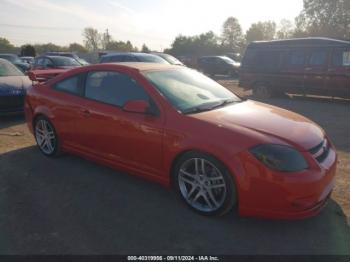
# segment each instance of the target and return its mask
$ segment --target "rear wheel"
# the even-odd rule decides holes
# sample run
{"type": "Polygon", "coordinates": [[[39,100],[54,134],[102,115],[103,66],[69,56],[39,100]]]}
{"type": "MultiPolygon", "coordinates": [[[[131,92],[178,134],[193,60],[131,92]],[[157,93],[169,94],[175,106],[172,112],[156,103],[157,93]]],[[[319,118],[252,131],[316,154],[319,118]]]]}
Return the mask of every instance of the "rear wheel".
{"type": "Polygon", "coordinates": [[[179,195],[190,208],[203,215],[211,216],[222,215],[230,211],[236,202],[236,196],[234,183],[232,177],[224,166],[212,156],[203,153],[195,152],[189,152],[182,156],[177,163],[174,170],[174,185],[179,195]]]}
{"type": "Polygon", "coordinates": [[[41,116],[36,119],[34,127],[34,133],[37,144],[40,150],[44,155],[52,157],[58,155],[60,150],[59,151],[59,147],[58,138],[56,132],[52,124],[47,118],[41,116]]]}

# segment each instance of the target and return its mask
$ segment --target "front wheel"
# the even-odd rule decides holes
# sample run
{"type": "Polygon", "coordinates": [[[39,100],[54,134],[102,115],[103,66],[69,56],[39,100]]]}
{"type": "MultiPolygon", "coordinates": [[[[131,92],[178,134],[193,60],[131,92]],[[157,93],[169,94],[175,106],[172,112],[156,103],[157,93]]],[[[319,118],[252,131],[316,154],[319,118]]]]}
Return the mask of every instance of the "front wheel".
{"type": "Polygon", "coordinates": [[[47,118],[40,116],[35,122],[34,129],[34,133],[37,144],[41,152],[45,155],[50,157],[55,156],[59,154],[59,147],[58,138],[55,130],[53,126],[49,120],[47,118]]]}
{"type": "Polygon", "coordinates": [[[236,196],[234,183],[232,178],[227,169],[217,160],[211,156],[203,153],[189,152],[180,158],[174,169],[174,185],[177,191],[180,196],[190,208],[203,215],[211,216],[222,215],[230,211],[236,202],[236,196]]]}

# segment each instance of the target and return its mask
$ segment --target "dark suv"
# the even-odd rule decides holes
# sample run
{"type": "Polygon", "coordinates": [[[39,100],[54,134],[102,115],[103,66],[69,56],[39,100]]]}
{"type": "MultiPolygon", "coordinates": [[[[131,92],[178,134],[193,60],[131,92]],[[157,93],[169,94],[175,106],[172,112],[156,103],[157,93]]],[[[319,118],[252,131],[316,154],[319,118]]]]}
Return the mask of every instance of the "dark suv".
{"type": "Polygon", "coordinates": [[[234,77],[238,75],[238,71],[241,64],[225,56],[206,56],[204,57],[200,57],[197,62],[198,66],[198,69],[206,74],[208,74],[212,76],[219,75],[227,75],[232,76],[234,77]]]}
{"type": "Polygon", "coordinates": [[[242,66],[240,70],[240,86],[246,89],[252,89],[254,94],[258,97],[267,98],[287,92],[301,94],[311,94],[338,97],[350,98],[350,42],[343,41],[325,38],[306,38],[302,39],[295,39],[261,42],[253,42],[248,46],[242,61],[242,66]]]}

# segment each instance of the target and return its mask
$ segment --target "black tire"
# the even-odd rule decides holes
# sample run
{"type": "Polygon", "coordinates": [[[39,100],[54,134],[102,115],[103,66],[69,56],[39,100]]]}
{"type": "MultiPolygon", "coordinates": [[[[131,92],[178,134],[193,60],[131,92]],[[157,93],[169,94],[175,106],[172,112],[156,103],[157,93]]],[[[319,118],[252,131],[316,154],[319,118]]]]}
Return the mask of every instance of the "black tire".
{"type": "MultiPolygon", "coordinates": [[[[214,157],[208,154],[200,152],[194,151],[190,151],[181,156],[177,161],[174,167],[172,175],[173,185],[179,198],[183,199],[182,200],[189,208],[202,215],[209,216],[221,216],[232,210],[236,203],[237,202],[236,189],[233,177],[231,175],[225,166],[218,160],[214,157]],[[190,161],[194,159],[204,159],[208,164],[207,168],[211,168],[210,164],[214,165],[221,174],[223,178],[220,183],[225,183],[225,195],[222,200],[222,204],[221,204],[216,208],[212,210],[202,210],[189,203],[191,201],[185,198],[180,185],[180,169],[190,161]]],[[[211,190],[211,194],[213,197],[214,192],[211,190]]],[[[195,197],[199,194],[199,191],[195,197]]],[[[206,196],[209,197],[211,199],[209,195],[206,196]]]]}
{"type": "MultiPolygon", "coordinates": [[[[42,153],[46,156],[49,157],[56,157],[60,155],[61,154],[60,145],[59,139],[56,131],[51,121],[47,118],[43,116],[38,116],[35,120],[33,127],[34,131],[34,135],[37,145],[42,153]],[[46,150],[42,143],[42,139],[39,137],[41,136],[38,130],[39,128],[40,130],[39,124],[41,127],[43,123],[45,123],[47,128],[50,133],[50,137],[51,135],[53,137],[49,139],[51,143],[50,144],[52,148],[52,150],[48,150],[48,146],[46,146],[46,150]]],[[[44,139],[47,140],[47,138],[44,139]]]]}

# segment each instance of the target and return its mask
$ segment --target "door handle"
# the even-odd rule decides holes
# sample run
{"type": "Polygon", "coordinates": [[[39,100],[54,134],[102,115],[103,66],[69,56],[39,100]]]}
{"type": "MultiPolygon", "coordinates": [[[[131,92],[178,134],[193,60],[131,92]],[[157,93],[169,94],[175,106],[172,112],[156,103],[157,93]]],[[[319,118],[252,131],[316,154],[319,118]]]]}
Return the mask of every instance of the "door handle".
{"type": "Polygon", "coordinates": [[[305,71],[311,71],[313,69],[310,67],[306,68],[305,67],[305,71]]]}
{"type": "Polygon", "coordinates": [[[82,115],[86,117],[89,117],[91,114],[89,110],[88,109],[85,109],[81,110],[82,115]]]}

